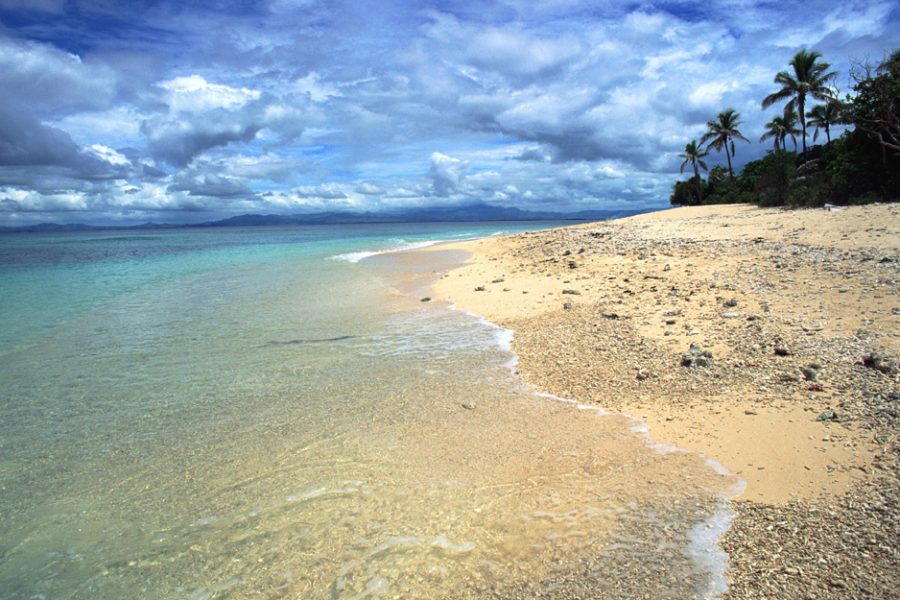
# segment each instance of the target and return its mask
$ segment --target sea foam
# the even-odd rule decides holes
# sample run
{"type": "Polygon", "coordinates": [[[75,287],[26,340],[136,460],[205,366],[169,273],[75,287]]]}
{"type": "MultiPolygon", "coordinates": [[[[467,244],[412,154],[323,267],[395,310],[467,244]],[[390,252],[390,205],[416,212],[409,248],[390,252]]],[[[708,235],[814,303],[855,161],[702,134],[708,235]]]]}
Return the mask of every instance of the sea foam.
{"type": "Polygon", "coordinates": [[[357,263],[364,259],[383,254],[425,248],[439,243],[443,240],[435,240],[411,242],[403,240],[397,240],[394,245],[382,249],[366,250],[341,254],[329,257],[332,260],[344,261],[346,262],[357,263]]]}

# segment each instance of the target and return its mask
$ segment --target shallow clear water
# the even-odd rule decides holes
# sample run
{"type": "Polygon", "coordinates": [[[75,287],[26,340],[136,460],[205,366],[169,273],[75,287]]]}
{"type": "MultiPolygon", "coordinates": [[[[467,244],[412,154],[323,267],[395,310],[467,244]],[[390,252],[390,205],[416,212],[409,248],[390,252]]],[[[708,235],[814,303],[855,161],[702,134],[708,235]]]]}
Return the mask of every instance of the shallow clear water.
{"type": "MultiPolygon", "coordinates": [[[[411,597],[524,596],[566,588],[592,594],[699,596],[716,589],[721,560],[703,534],[731,479],[716,473],[696,454],[655,452],[627,420],[536,395],[508,367],[511,357],[495,327],[473,316],[398,293],[403,267],[370,251],[536,225],[407,225],[0,235],[0,385],[0,596],[14,598],[411,597]]],[[[437,253],[433,261],[449,265],[459,257],[437,253]]]]}

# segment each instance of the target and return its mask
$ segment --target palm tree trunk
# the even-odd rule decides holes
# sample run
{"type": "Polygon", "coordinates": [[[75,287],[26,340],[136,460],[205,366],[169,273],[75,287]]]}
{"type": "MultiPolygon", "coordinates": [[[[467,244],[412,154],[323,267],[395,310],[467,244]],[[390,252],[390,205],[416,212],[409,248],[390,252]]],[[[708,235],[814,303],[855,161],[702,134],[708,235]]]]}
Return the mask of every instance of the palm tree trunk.
{"type": "Polygon", "coordinates": [[[734,176],[733,174],[731,158],[728,145],[728,139],[726,138],[725,144],[726,156],[728,164],[729,172],[731,178],[735,177],[734,176]]]}
{"type": "Polygon", "coordinates": [[[699,173],[697,162],[693,162],[693,168],[695,176],[695,181],[697,190],[697,194],[698,204],[702,204],[702,190],[699,173]]]}
{"type": "Polygon", "coordinates": [[[830,129],[829,124],[826,123],[825,128],[827,143],[830,144],[830,129]]]}
{"type": "Polygon", "coordinates": [[[801,123],[802,137],[802,141],[803,157],[805,158],[807,153],[806,136],[805,104],[805,95],[799,95],[798,100],[799,116],[801,123]]]}

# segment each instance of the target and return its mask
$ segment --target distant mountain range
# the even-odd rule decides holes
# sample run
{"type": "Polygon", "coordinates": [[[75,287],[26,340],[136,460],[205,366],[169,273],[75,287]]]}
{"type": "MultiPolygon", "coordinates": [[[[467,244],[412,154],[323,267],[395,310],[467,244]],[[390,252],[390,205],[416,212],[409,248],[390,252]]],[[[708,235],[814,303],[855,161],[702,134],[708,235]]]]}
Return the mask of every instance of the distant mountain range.
{"type": "Polygon", "coordinates": [[[40,232],[125,229],[241,227],[331,224],[377,223],[469,222],[500,221],[564,221],[568,220],[589,221],[615,219],[650,211],[644,210],[591,210],[567,213],[544,211],[532,211],[515,208],[492,206],[485,204],[452,207],[436,207],[384,212],[325,212],[293,215],[257,214],[246,214],[219,220],[193,224],[146,223],[133,226],[43,223],[17,227],[0,227],[1,232],[40,232]]]}

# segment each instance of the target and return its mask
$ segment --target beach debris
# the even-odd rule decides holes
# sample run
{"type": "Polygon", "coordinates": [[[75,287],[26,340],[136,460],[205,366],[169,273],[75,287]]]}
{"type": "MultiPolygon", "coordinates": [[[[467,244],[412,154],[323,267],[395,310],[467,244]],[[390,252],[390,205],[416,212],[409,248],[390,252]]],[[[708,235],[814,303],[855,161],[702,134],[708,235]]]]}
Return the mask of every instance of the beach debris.
{"type": "Polygon", "coordinates": [[[576,269],[577,267],[577,263],[574,261],[569,261],[568,264],[568,268],[571,269],[576,269]]]}
{"type": "Polygon", "coordinates": [[[462,408],[466,409],[467,410],[473,410],[475,409],[477,405],[475,403],[471,402],[465,402],[461,404],[462,408]]]}
{"type": "Polygon", "coordinates": [[[724,312],[720,314],[720,317],[727,319],[733,319],[739,317],[738,313],[732,312],[724,312]]]}
{"type": "Polygon", "coordinates": [[[431,298],[426,296],[427,297],[422,297],[420,300],[420,302],[430,302],[431,300],[431,298]]]}
{"type": "Polygon", "coordinates": [[[565,302],[563,305],[563,309],[566,310],[571,310],[572,306],[573,305],[569,302],[565,302]]]}
{"type": "Polygon", "coordinates": [[[602,315],[605,319],[612,320],[616,320],[620,318],[620,317],[617,313],[613,312],[608,312],[610,313],[602,313],[602,315]]]}
{"type": "Polygon", "coordinates": [[[580,295],[580,292],[576,290],[572,289],[563,289],[561,294],[574,295],[580,295]]]}
{"type": "Polygon", "coordinates": [[[501,283],[502,283],[506,280],[502,277],[498,278],[497,278],[491,281],[492,284],[501,283]]]}
{"type": "Polygon", "coordinates": [[[681,360],[681,365],[685,367],[710,367],[714,366],[714,361],[711,353],[703,350],[695,344],[691,344],[689,348],[688,352],[684,353],[681,360]]]}
{"type": "Polygon", "coordinates": [[[887,375],[893,375],[897,369],[895,365],[880,355],[875,353],[871,353],[863,357],[863,365],[868,368],[876,370],[887,375]]]}
{"type": "Polygon", "coordinates": [[[478,286],[474,288],[474,291],[485,291],[485,286],[478,286]]]}

